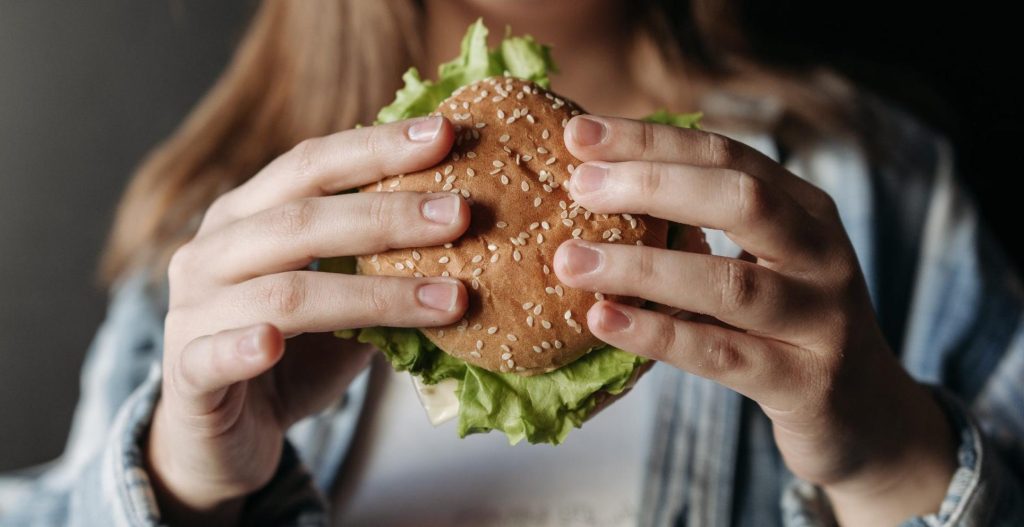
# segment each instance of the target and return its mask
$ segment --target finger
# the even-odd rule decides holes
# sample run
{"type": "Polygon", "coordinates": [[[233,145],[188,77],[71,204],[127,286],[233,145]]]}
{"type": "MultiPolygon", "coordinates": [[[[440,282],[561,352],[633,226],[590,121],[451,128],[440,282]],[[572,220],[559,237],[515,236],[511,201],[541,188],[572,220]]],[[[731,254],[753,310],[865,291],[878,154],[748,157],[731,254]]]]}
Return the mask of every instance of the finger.
{"type": "Polygon", "coordinates": [[[206,317],[192,312],[190,320],[209,319],[220,327],[242,326],[258,320],[272,323],[288,336],[311,332],[321,332],[375,326],[406,327],[426,327],[452,324],[459,320],[467,305],[467,294],[462,282],[448,278],[428,278],[378,277],[307,271],[296,271],[263,276],[227,288],[211,302],[202,302],[203,310],[212,313],[206,317]]]}
{"type": "Polygon", "coordinates": [[[240,220],[196,239],[175,256],[172,274],[195,276],[197,270],[219,282],[237,283],[258,276],[303,268],[316,258],[379,253],[394,248],[438,245],[453,240],[462,234],[469,225],[470,210],[462,198],[453,194],[431,194],[407,192],[389,193],[360,193],[318,198],[308,198],[282,205],[240,220]]]}
{"type": "Polygon", "coordinates": [[[436,164],[447,154],[454,139],[452,125],[446,118],[436,116],[349,130],[318,138],[307,139],[273,161],[246,183],[222,196],[211,208],[204,219],[200,232],[214,229],[225,223],[275,206],[302,198],[331,195],[379,180],[385,176],[415,171],[436,164]]]}
{"type": "Polygon", "coordinates": [[[601,340],[621,349],[652,359],[665,362],[682,370],[722,384],[762,404],[779,405],[787,392],[799,381],[798,368],[794,365],[799,351],[786,344],[708,324],[675,319],[666,315],[607,301],[601,301],[592,306],[587,315],[588,328],[601,340]]]}
{"type": "Polygon", "coordinates": [[[771,184],[777,185],[803,206],[815,212],[826,209],[830,200],[826,194],[815,186],[793,174],[768,157],[753,148],[725,136],[700,130],[688,129],[627,119],[586,115],[572,118],[563,133],[566,146],[572,154],[583,161],[627,161],[634,160],[679,163],[711,168],[726,168],[746,172],[771,184]]]}
{"type": "Polygon", "coordinates": [[[284,349],[284,340],[277,328],[267,323],[224,331],[192,340],[177,356],[177,361],[169,364],[172,389],[179,397],[178,403],[182,404],[194,415],[203,415],[217,407],[226,394],[225,390],[234,384],[255,378],[267,371],[280,360],[284,349]]]}
{"type": "Polygon", "coordinates": [[[587,162],[576,168],[570,180],[569,190],[573,198],[588,210],[601,213],[643,213],[681,223],[723,230],[742,248],[767,261],[814,265],[828,247],[826,229],[790,196],[776,187],[736,169],[707,168],[684,164],[643,161],[628,161],[617,163],[587,162]]]}
{"type": "Polygon", "coordinates": [[[748,330],[772,334],[785,334],[804,324],[815,310],[814,298],[809,290],[794,280],[764,267],[732,258],[628,245],[593,243],[580,240],[569,240],[560,245],[554,257],[554,269],[559,279],[568,286],[586,290],[641,298],[693,312],[709,315],[734,326],[748,330]]]}

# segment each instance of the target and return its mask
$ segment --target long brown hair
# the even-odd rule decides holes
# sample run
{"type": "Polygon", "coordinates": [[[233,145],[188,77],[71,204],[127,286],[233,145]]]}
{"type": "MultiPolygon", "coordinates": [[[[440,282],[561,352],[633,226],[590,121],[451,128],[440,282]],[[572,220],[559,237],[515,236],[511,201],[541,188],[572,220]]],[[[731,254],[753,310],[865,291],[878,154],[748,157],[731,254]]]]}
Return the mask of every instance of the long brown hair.
{"type": "MultiPolygon", "coordinates": [[[[399,85],[401,73],[420,59],[422,6],[417,0],[263,0],[227,69],[175,133],[144,158],[122,199],[101,265],[101,276],[108,285],[127,273],[145,269],[157,280],[163,273],[171,253],[194,234],[203,211],[222,193],[244,182],[264,165],[305,138],[323,135],[372,121],[376,110],[388,102],[399,85]]],[[[774,97],[781,104],[773,132],[790,137],[813,137],[857,128],[850,85],[829,71],[803,68],[791,71],[762,65],[750,49],[739,22],[736,1],[708,0],[649,0],[642,2],[638,30],[655,42],[667,66],[686,64],[688,74],[697,73],[718,84],[755,95],[774,97]]]]}

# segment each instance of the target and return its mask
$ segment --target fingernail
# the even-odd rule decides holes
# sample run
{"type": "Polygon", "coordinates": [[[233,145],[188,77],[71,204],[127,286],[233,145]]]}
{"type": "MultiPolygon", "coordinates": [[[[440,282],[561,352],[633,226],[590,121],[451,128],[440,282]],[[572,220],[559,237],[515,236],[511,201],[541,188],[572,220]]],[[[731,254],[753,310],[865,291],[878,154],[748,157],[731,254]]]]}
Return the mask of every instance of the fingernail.
{"type": "Polygon", "coordinates": [[[599,325],[602,330],[609,332],[618,332],[626,330],[630,328],[632,324],[631,318],[624,312],[609,305],[603,306],[600,314],[599,325]]]}
{"type": "Polygon", "coordinates": [[[567,244],[566,249],[566,270],[573,275],[580,275],[589,273],[594,271],[601,265],[603,256],[601,252],[592,248],[576,244],[567,244]]]}
{"type": "Polygon", "coordinates": [[[570,180],[571,191],[580,194],[585,194],[595,192],[601,190],[604,186],[608,171],[608,167],[604,165],[594,164],[587,163],[582,165],[575,170],[570,180]]]}
{"type": "Polygon", "coordinates": [[[417,290],[417,299],[423,306],[443,311],[451,311],[454,307],[458,294],[458,290],[456,285],[452,283],[431,283],[420,286],[417,290]]]}
{"type": "Polygon", "coordinates": [[[573,120],[572,137],[580,146],[591,146],[599,144],[604,140],[606,133],[606,129],[603,123],[586,117],[577,117],[573,120]]]}
{"type": "Polygon", "coordinates": [[[435,139],[441,129],[442,121],[442,117],[437,116],[420,119],[407,129],[407,135],[410,140],[416,142],[429,142],[435,139]]]}
{"type": "Polygon", "coordinates": [[[452,195],[430,199],[422,203],[421,208],[422,215],[428,220],[435,223],[444,224],[451,224],[458,217],[461,205],[461,199],[452,195]]]}
{"type": "Polygon", "coordinates": [[[249,330],[239,341],[237,349],[239,354],[246,359],[255,359],[262,355],[261,337],[262,331],[258,326],[249,330]]]}

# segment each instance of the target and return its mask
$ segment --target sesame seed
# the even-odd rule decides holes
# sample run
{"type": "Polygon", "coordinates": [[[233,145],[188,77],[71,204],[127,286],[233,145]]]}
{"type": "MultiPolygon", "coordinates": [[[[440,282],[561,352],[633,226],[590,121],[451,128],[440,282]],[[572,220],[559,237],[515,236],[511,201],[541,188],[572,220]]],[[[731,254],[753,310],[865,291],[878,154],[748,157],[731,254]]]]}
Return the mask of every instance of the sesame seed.
{"type": "Polygon", "coordinates": [[[483,257],[481,255],[477,255],[473,257],[471,261],[473,263],[478,263],[482,261],[483,257]]]}
{"type": "Polygon", "coordinates": [[[569,321],[572,317],[571,310],[567,310],[564,314],[564,318],[569,321]]]}
{"type": "Polygon", "coordinates": [[[538,304],[533,308],[533,312],[535,315],[539,315],[542,313],[543,307],[542,305],[538,304]]]}
{"type": "Polygon", "coordinates": [[[528,183],[524,180],[525,181],[522,181],[520,186],[523,192],[528,192],[530,188],[528,183]]]}
{"type": "Polygon", "coordinates": [[[446,165],[444,169],[444,175],[448,176],[448,175],[452,174],[453,170],[454,169],[452,165],[446,165]]]}
{"type": "Polygon", "coordinates": [[[498,248],[498,246],[492,243],[487,245],[487,249],[492,252],[497,250],[498,248]]]}
{"type": "Polygon", "coordinates": [[[482,268],[477,268],[472,272],[472,276],[474,277],[478,277],[482,274],[483,270],[482,268]]]}
{"type": "Polygon", "coordinates": [[[571,163],[567,165],[567,172],[571,174],[573,173],[575,169],[575,165],[571,163]]]}
{"type": "Polygon", "coordinates": [[[499,142],[501,143],[505,143],[509,141],[510,137],[509,134],[502,134],[499,138],[499,142]]]}
{"type": "Polygon", "coordinates": [[[373,262],[377,262],[378,260],[378,256],[380,255],[375,254],[371,257],[370,261],[373,262]]]}
{"type": "Polygon", "coordinates": [[[441,274],[442,277],[450,277],[450,272],[446,270],[447,271],[443,271],[441,274]]]}
{"type": "Polygon", "coordinates": [[[533,205],[535,208],[540,206],[539,205],[542,203],[542,199],[540,197],[536,197],[534,200],[533,205]]]}
{"type": "Polygon", "coordinates": [[[532,348],[535,353],[542,353],[543,349],[539,346],[534,345],[532,348]]]}
{"type": "Polygon", "coordinates": [[[512,355],[509,353],[504,353],[500,356],[502,360],[506,360],[510,359],[512,355]]]}
{"type": "Polygon", "coordinates": [[[496,253],[492,255],[489,261],[492,263],[494,263],[498,261],[499,259],[499,255],[500,254],[496,253]]]}
{"type": "Polygon", "coordinates": [[[545,275],[550,274],[550,267],[549,269],[548,265],[544,264],[543,267],[543,272],[545,275]]]}
{"type": "Polygon", "coordinates": [[[470,190],[464,189],[461,190],[461,195],[465,198],[469,199],[471,195],[469,191],[470,190]]]}
{"type": "Polygon", "coordinates": [[[545,349],[549,349],[551,348],[551,344],[548,341],[544,340],[546,341],[542,341],[541,346],[545,349]]]}
{"type": "Polygon", "coordinates": [[[521,239],[525,240],[530,238],[530,234],[529,234],[526,232],[520,232],[518,236],[521,239]]]}
{"type": "Polygon", "coordinates": [[[450,259],[448,256],[443,256],[438,259],[438,263],[445,264],[449,263],[450,259]]]}
{"type": "Polygon", "coordinates": [[[550,225],[547,221],[543,221],[542,220],[541,225],[543,228],[543,229],[548,230],[550,229],[550,225]]]}
{"type": "Polygon", "coordinates": [[[549,193],[552,191],[552,187],[550,185],[546,184],[544,184],[543,187],[544,191],[549,193]]]}
{"type": "Polygon", "coordinates": [[[507,352],[511,352],[511,348],[509,346],[505,344],[501,344],[500,347],[503,351],[507,352]]]}
{"type": "Polygon", "coordinates": [[[554,294],[555,292],[554,288],[550,286],[546,286],[548,287],[545,287],[545,292],[548,294],[554,294]]]}
{"type": "Polygon", "coordinates": [[[541,324],[544,328],[545,329],[551,329],[551,323],[547,320],[542,320],[541,324]]]}
{"type": "Polygon", "coordinates": [[[529,229],[532,230],[536,230],[539,226],[540,228],[540,223],[538,222],[534,222],[530,224],[529,229]]]}
{"type": "Polygon", "coordinates": [[[532,315],[528,315],[526,319],[526,322],[529,327],[533,327],[534,325],[534,318],[532,315]]]}
{"type": "Polygon", "coordinates": [[[474,177],[475,175],[475,170],[472,168],[467,168],[467,175],[470,177],[474,177]]]}
{"type": "Polygon", "coordinates": [[[447,184],[446,182],[442,188],[442,191],[448,191],[452,190],[453,186],[452,183],[448,182],[447,184]]]}
{"type": "Polygon", "coordinates": [[[475,358],[481,358],[481,354],[478,351],[474,350],[470,352],[470,355],[475,358]]]}
{"type": "Polygon", "coordinates": [[[497,111],[497,116],[499,119],[503,119],[505,118],[505,114],[503,110],[499,109],[497,111]]]}
{"type": "Polygon", "coordinates": [[[396,180],[398,179],[394,180],[389,184],[389,188],[393,188],[397,187],[400,183],[400,180],[396,180]]]}
{"type": "Polygon", "coordinates": [[[506,335],[507,339],[514,342],[518,340],[517,336],[511,333],[506,335]]]}
{"type": "Polygon", "coordinates": [[[573,227],[574,223],[571,219],[561,219],[563,225],[567,227],[573,227]]]}
{"type": "Polygon", "coordinates": [[[536,151],[540,154],[546,154],[550,152],[546,149],[547,148],[542,147],[538,147],[536,151]]]}
{"type": "Polygon", "coordinates": [[[495,334],[497,332],[498,328],[494,326],[492,326],[487,329],[487,333],[491,335],[495,334]]]}
{"type": "Polygon", "coordinates": [[[528,114],[527,116],[526,114],[526,118],[530,124],[534,124],[536,123],[535,119],[532,115],[528,114]]]}
{"type": "Polygon", "coordinates": [[[534,305],[534,303],[532,302],[527,302],[523,304],[522,307],[524,310],[528,310],[532,308],[534,305]]]}
{"type": "Polygon", "coordinates": [[[544,241],[544,237],[542,233],[538,233],[536,238],[537,242],[537,244],[542,244],[544,241]]]}
{"type": "Polygon", "coordinates": [[[565,201],[560,199],[559,204],[560,209],[565,210],[567,209],[567,205],[565,201]]]}
{"type": "Polygon", "coordinates": [[[446,242],[443,246],[445,248],[452,248],[453,246],[454,245],[450,242],[446,242]]]}
{"type": "Polygon", "coordinates": [[[514,360],[510,359],[506,361],[507,366],[511,369],[512,368],[516,365],[515,364],[514,360]]]}
{"type": "Polygon", "coordinates": [[[564,346],[563,345],[562,341],[558,340],[555,340],[554,342],[554,346],[556,349],[560,349],[564,346]]]}
{"type": "MultiPolygon", "coordinates": [[[[465,154],[466,159],[467,158],[470,159],[474,159],[478,156],[477,155],[474,151],[470,151],[465,154]]],[[[485,123],[480,123],[483,124],[485,123]]]]}
{"type": "Polygon", "coordinates": [[[605,299],[605,295],[603,293],[599,292],[595,292],[594,297],[595,295],[596,300],[601,301],[605,299]]]}
{"type": "Polygon", "coordinates": [[[502,184],[504,185],[508,185],[510,181],[507,175],[502,174],[500,179],[502,184]]]}
{"type": "Polygon", "coordinates": [[[417,271],[413,273],[414,277],[416,277],[420,278],[424,276],[422,272],[417,271]]]}
{"type": "Polygon", "coordinates": [[[473,290],[477,290],[479,288],[480,284],[479,280],[478,280],[474,278],[471,283],[471,286],[473,290]]]}
{"type": "Polygon", "coordinates": [[[479,350],[483,348],[483,341],[481,340],[477,340],[475,344],[477,349],[479,350]]]}
{"type": "Polygon", "coordinates": [[[532,160],[533,157],[531,155],[527,154],[523,154],[521,157],[524,162],[528,162],[532,160]]]}
{"type": "Polygon", "coordinates": [[[478,129],[481,129],[487,126],[485,122],[479,122],[481,123],[477,123],[473,126],[478,129]]]}
{"type": "Polygon", "coordinates": [[[623,212],[622,217],[628,221],[633,219],[633,217],[631,214],[627,213],[624,213],[623,212]]]}
{"type": "Polygon", "coordinates": [[[611,235],[612,234],[610,230],[606,230],[602,232],[602,239],[608,239],[611,235]]]}
{"type": "Polygon", "coordinates": [[[555,157],[551,157],[545,161],[545,165],[551,165],[555,163],[556,162],[556,158],[555,157]]]}
{"type": "Polygon", "coordinates": [[[499,228],[505,228],[509,225],[506,222],[502,221],[498,221],[495,225],[499,228]]]}
{"type": "Polygon", "coordinates": [[[402,263],[400,262],[395,264],[395,268],[400,271],[405,269],[405,265],[402,263]]]}
{"type": "Polygon", "coordinates": [[[542,139],[549,139],[550,135],[550,133],[548,129],[544,129],[541,135],[542,139]]]}
{"type": "Polygon", "coordinates": [[[492,163],[493,166],[497,168],[501,168],[504,167],[504,163],[502,161],[498,160],[493,160],[492,163]]]}
{"type": "Polygon", "coordinates": [[[435,182],[440,183],[442,180],[442,176],[440,172],[435,172],[434,178],[435,182]]]}
{"type": "Polygon", "coordinates": [[[414,265],[412,261],[408,259],[406,259],[405,262],[406,267],[410,269],[410,270],[414,268],[414,265]]]}
{"type": "Polygon", "coordinates": [[[412,252],[412,256],[414,260],[419,261],[421,260],[421,255],[418,251],[414,250],[412,252]]]}
{"type": "Polygon", "coordinates": [[[517,262],[521,261],[521,254],[518,250],[514,250],[513,253],[513,259],[517,262]]]}
{"type": "Polygon", "coordinates": [[[556,285],[555,288],[554,288],[558,296],[563,296],[564,292],[564,290],[562,286],[560,285],[556,285]]]}

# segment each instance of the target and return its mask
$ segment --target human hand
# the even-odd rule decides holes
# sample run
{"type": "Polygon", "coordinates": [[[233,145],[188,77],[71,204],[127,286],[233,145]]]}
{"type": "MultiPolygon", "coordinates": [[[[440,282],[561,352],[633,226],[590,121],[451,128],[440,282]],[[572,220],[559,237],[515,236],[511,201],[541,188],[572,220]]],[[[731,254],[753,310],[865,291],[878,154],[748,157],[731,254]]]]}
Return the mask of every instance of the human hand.
{"type": "Polygon", "coordinates": [[[937,512],[956,465],[951,429],[937,401],[904,371],[887,344],[878,326],[855,254],[842,225],[835,205],[828,195],[747,146],[716,134],[615,118],[579,116],[566,127],[565,140],[570,151],[585,163],[575,169],[567,190],[586,209],[600,213],[643,213],[680,223],[721,229],[755,261],[645,247],[637,247],[569,240],[557,251],[553,268],[567,286],[636,297],[715,318],[719,323],[681,320],[650,310],[604,301],[596,303],[586,316],[591,332],[608,343],[720,383],[756,401],[773,423],[775,439],[787,465],[798,477],[823,486],[841,523],[872,525],[895,524],[913,515],[937,512]]]}
{"type": "Polygon", "coordinates": [[[435,117],[347,131],[304,142],[277,159],[244,184],[220,197],[208,210],[196,236],[175,253],[169,267],[170,302],[165,327],[162,393],[148,438],[147,459],[166,522],[189,524],[228,524],[236,518],[243,497],[268,483],[279,463],[285,432],[292,424],[337,400],[370,356],[367,347],[334,339],[328,331],[369,326],[423,327],[449,324],[459,320],[468,302],[464,285],[453,279],[354,276],[304,270],[317,258],[377,253],[392,248],[440,244],[457,238],[469,226],[469,207],[459,196],[405,192],[335,194],[396,174],[429,167],[447,155],[454,138],[449,121],[435,117]]]}

